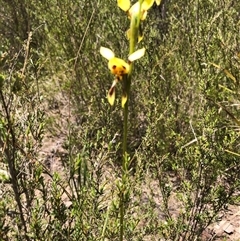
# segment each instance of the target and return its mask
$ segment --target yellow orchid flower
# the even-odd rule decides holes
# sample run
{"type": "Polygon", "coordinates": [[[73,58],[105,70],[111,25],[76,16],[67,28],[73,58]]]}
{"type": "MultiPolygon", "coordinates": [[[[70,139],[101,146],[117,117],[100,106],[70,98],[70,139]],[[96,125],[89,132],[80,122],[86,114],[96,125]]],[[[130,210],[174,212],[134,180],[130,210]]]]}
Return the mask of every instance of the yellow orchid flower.
{"type": "MultiPolygon", "coordinates": [[[[113,51],[105,47],[101,47],[100,50],[100,54],[109,61],[108,63],[108,67],[110,70],[112,74],[121,79],[121,78],[124,74],[128,74],[130,67],[131,66],[122,59],[115,57],[115,55],[113,51]]],[[[143,49],[140,49],[131,54],[128,58],[129,61],[132,62],[142,57],[145,53],[145,48],[141,48],[143,49]]]]}
{"type": "MultiPolygon", "coordinates": [[[[113,75],[115,76],[115,78],[111,87],[108,92],[108,93],[107,97],[110,104],[113,105],[115,100],[115,87],[118,82],[121,81],[123,76],[129,73],[130,67],[131,62],[132,62],[144,56],[145,52],[145,48],[140,49],[129,55],[128,59],[129,63],[127,63],[123,60],[119,58],[115,57],[115,55],[113,51],[105,47],[101,47],[100,50],[100,54],[105,58],[108,60],[108,67],[113,75]]],[[[124,94],[122,98],[122,106],[124,106],[127,100],[127,96],[124,94]]]]}
{"type": "MultiPolygon", "coordinates": [[[[127,12],[130,18],[134,17],[133,16],[137,17],[140,13],[140,20],[145,20],[147,16],[147,11],[151,8],[155,1],[158,6],[160,4],[161,0],[144,0],[140,5],[140,1],[138,1],[134,4],[131,6],[130,0],[117,0],[118,4],[118,5],[123,11],[127,12]]],[[[138,39],[138,44],[143,38],[142,30],[139,34],[138,39]]],[[[127,39],[130,39],[130,29],[129,29],[126,34],[127,34],[127,39]]],[[[141,26],[140,24],[139,27],[141,26]]]]}
{"type": "Polygon", "coordinates": [[[135,16],[137,16],[139,13],[140,11],[140,18],[142,21],[146,19],[147,13],[147,9],[148,11],[153,4],[154,2],[154,0],[149,1],[145,0],[141,5],[139,1],[134,4],[129,10],[128,12],[130,17],[135,16]],[[141,7],[141,12],[140,10],[141,7]]]}
{"type": "Polygon", "coordinates": [[[108,68],[110,69],[111,73],[115,75],[117,77],[121,79],[121,78],[123,75],[128,73],[130,67],[128,63],[127,63],[123,60],[114,56],[116,55],[110,49],[103,47],[101,47],[100,50],[101,55],[106,58],[109,62],[108,63],[108,68]]]}
{"type": "Polygon", "coordinates": [[[162,0],[144,0],[141,5],[139,1],[138,1],[134,4],[133,4],[131,8],[131,5],[130,0],[117,0],[118,5],[123,11],[128,12],[128,13],[130,17],[138,15],[140,11],[140,7],[141,9],[140,18],[141,20],[145,20],[147,15],[147,11],[151,8],[155,1],[157,5],[160,5],[161,1],[162,0]]]}

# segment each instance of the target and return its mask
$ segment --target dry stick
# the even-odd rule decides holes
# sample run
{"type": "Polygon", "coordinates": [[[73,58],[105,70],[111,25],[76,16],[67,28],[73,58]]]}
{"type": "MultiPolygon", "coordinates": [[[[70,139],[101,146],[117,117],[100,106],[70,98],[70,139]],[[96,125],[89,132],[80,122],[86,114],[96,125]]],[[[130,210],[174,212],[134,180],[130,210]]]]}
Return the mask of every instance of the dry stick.
{"type": "Polygon", "coordinates": [[[25,239],[28,241],[30,241],[29,237],[27,235],[27,228],[23,213],[23,210],[20,198],[18,181],[17,180],[17,171],[15,165],[15,157],[16,147],[17,145],[14,130],[13,130],[10,116],[4,97],[2,90],[0,90],[0,95],[3,105],[4,110],[6,114],[7,122],[7,129],[11,136],[11,141],[7,136],[7,146],[8,146],[5,151],[6,157],[7,155],[7,160],[11,177],[11,180],[12,186],[19,211],[20,215],[21,222],[23,226],[25,239]],[[9,147],[10,149],[10,144],[12,146],[12,150],[10,153],[9,147]]]}
{"type": "Polygon", "coordinates": [[[26,68],[28,60],[30,45],[31,40],[32,36],[32,32],[30,31],[28,35],[27,43],[26,45],[25,52],[26,50],[25,55],[24,63],[21,74],[21,78],[25,77],[24,76],[24,75],[26,68]]]}

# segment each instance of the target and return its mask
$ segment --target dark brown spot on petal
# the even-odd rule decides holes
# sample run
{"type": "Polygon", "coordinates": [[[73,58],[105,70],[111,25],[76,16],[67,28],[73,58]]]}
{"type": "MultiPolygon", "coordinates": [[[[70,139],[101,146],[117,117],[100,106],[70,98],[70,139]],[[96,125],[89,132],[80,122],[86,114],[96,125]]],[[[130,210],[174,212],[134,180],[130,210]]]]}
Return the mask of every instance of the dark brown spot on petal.
{"type": "Polygon", "coordinates": [[[112,69],[116,69],[116,65],[114,65],[113,64],[112,69]]]}
{"type": "Polygon", "coordinates": [[[126,70],[126,67],[122,65],[123,69],[126,70]]]}
{"type": "Polygon", "coordinates": [[[113,94],[115,87],[111,87],[109,91],[109,95],[111,96],[113,94]]]}

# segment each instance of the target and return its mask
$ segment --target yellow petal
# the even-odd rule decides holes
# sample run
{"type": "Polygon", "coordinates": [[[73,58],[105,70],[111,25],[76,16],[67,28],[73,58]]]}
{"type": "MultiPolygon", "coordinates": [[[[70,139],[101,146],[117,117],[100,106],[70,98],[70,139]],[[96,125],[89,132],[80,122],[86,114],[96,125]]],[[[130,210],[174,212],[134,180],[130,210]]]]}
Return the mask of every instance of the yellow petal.
{"type": "Polygon", "coordinates": [[[109,103],[110,103],[111,107],[114,103],[115,99],[115,86],[113,86],[113,88],[112,86],[108,92],[107,98],[109,103]]]}
{"type": "Polygon", "coordinates": [[[154,0],[144,0],[142,4],[142,8],[141,6],[142,11],[146,11],[151,8],[154,2],[154,0]]]}
{"type": "Polygon", "coordinates": [[[124,11],[128,11],[130,7],[130,0],[117,0],[118,6],[119,7],[124,11]]]}
{"type": "Polygon", "coordinates": [[[161,1],[162,0],[155,0],[156,4],[159,5],[160,5],[161,1]]]}
{"type": "Polygon", "coordinates": [[[147,13],[147,11],[143,11],[141,15],[141,19],[142,21],[146,19],[147,13]]]}
{"type": "Polygon", "coordinates": [[[100,53],[102,56],[108,60],[112,59],[115,55],[112,50],[109,49],[104,47],[101,47],[100,49],[100,53]]]}
{"type": "Polygon", "coordinates": [[[123,109],[127,101],[127,96],[128,95],[124,94],[123,93],[121,103],[123,109]]]}
{"type": "Polygon", "coordinates": [[[140,49],[131,54],[128,58],[129,61],[132,62],[142,57],[143,55],[144,57],[145,52],[145,48],[141,48],[143,49],[140,49]]]}

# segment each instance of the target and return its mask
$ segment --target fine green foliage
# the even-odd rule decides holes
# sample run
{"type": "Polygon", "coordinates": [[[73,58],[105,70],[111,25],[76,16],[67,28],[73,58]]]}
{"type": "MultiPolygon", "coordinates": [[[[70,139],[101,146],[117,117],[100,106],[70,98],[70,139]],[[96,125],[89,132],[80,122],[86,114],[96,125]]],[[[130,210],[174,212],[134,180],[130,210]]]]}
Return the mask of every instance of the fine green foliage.
{"type": "Polygon", "coordinates": [[[160,7],[155,4],[148,12],[146,20],[142,22],[143,38],[136,48],[146,47],[146,54],[134,64],[129,101],[129,110],[126,168],[122,177],[122,132],[124,118],[121,105],[121,85],[117,86],[115,104],[110,106],[106,97],[113,81],[113,77],[99,51],[101,46],[109,48],[119,57],[127,61],[129,50],[129,41],[125,36],[131,22],[115,1],[106,0],[80,1],[66,0],[56,1],[16,0],[10,1],[0,0],[1,9],[0,36],[0,170],[5,176],[0,179],[0,240],[52,240],[56,241],[93,240],[119,240],[119,209],[124,204],[123,236],[125,240],[203,240],[202,233],[217,220],[219,213],[229,205],[240,204],[238,195],[240,186],[239,159],[239,140],[240,120],[239,101],[240,69],[239,20],[240,2],[231,0],[201,1],[176,1],[162,0],[160,7]],[[61,153],[51,152],[52,148],[44,149],[49,136],[54,147],[59,139],[63,140],[61,153]],[[123,193],[125,198],[123,203],[120,198],[123,193]],[[58,168],[53,167],[54,162],[58,163],[58,168]]]}

